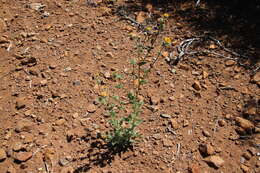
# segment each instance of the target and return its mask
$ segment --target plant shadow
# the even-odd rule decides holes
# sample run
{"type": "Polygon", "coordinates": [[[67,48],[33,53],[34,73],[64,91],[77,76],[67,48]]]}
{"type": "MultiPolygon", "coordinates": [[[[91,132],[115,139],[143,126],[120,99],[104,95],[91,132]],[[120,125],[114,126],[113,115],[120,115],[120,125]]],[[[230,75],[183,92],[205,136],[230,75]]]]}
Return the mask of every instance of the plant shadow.
{"type": "Polygon", "coordinates": [[[104,140],[100,139],[97,139],[90,143],[90,149],[87,150],[87,152],[86,156],[79,158],[79,160],[87,160],[87,163],[86,163],[74,170],[74,173],[80,173],[89,171],[89,170],[95,166],[102,167],[100,168],[107,166],[107,165],[111,165],[115,158],[117,156],[121,157],[121,155],[129,150],[133,150],[132,146],[127,147],[129,148],[124,148],[112,147],[110,143],[106,143],[104,140]]]}

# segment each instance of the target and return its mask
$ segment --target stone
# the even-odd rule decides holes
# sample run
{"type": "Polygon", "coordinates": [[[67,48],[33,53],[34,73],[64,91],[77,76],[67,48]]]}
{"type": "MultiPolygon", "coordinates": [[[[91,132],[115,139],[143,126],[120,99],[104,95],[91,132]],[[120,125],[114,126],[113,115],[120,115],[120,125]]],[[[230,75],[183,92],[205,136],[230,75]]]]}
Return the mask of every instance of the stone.
{"type": "Polygon", "coordinates": [[[249,172],[249,167],[243,164],[242,163],[240,167],[242,171],[246,173],[247,172],[249,172]]]}
{"type": "Polygon", "coordinates": [[[112,9],[104,6],[105,7],[99,7],[98,10],[100,12],[101,16],[106,16],[110,15],[110,14],[112,11],[112,9]]]}
{"type": "Polygon", "coordinates": [[[71,162],[69,160],[65,158],[61,158],[59,161],[59,163],[61,166],[65,166],[69,164],[71,162]]]}
{"type": "Polygon", "coordinates": [[[75,170],[71,167],[65,167],[61,169],[61,173],[73,173],[74,171],[75,170]]]}
{"type": "Polygon", "coordinates": [[[254,128],[254,124],[250,121],[240,117],[236,117],[235,120],[237,124],[237,125],[246,130],[252,130],[254,128]]]}
{"type": "Polygon", "coordinates": [[[14,155],[14,159],[19,162],[25,162],[32,158],[33,154],[32,152],[19,152],[15,154],[14,155]]]}
{"type": "Polygon", "coordinates": [[[257,114],[257,105],[251,105],[247,107],[244,112],[245,115],[251,115],[256,116],[257,114]]]}
{"type": "Polygon", "coordinates": [[[17,110],[25,108],[26,106],[25,98],[23,97],[19,98],[16,100],[16,109],[19,109],[17,110]]]}
{"type": "Polygon", "coordinates": [[[171,118],[171,115],[167,114],[161,114],[159,115],[163,118],[171,118]]]}
{"type": "Polygon", "coordinates": [[[110,79],[111,77],[111,75],[109,71],[104,72],[103,74],[106,79],[110,79]]]}
{"type": "Polygon", "coordinates": [[[214,156],[209,156],[204,159],[205,162],[210,166],[215,168],[219,168],[223,166],[225,162],[220,156],[212,155],[214,156]]]}
{"type": "Polygon", "coordinates": [[[213,155],[215,151],[212,145],[208,144],[202,144],[200,145],[199,146],[199,150],[202,156],[205,156],[203,157],[213,155]]]}
{"type": "Polygon", "coordinates": [[[201,171],[199,170],[201,170],[199,166],[196,164],[192,164],[192,165],[188,167],[188,172],[191,173],[200,173],[201,171]]]}
{"type": "Polygon", "coordinates": [[[16,169],[11,165],[10,165],[7,170],[6,173],[16,173],[16,169]]]}
{"type": "Polygon", "coordinates": [[[219,120],[218,123],[220,127],[222,127],[226,126],[226,121],[222,119],[223,120],[219,120]]]}
{"type": "Polygon", "coordinates": [[[230,66],[232,66],[236,64],[236,61],[232,60],[227,60],[225,63],[225,65],[229,67],[230,66]]]}
{"type": "Polygon", "coordinates": [[[257,73],[252,77],[251,82],[257,84],[259,87],[260,85],[260,72],[257,73]]]}
{"type": "Polygon", "coordinates": [[[29,3],[29,8],[30,8],[34,10],[38,11],[44,8],[46,6],[40,3],[31,3],[30,5],[29,3]]]}
{"type": "Polygon", "coordinates": [[[203,71],[202,74],[202,78],[205,79],[210,75],[205,71],[203,71]]]}
{"type": "Polygon", "coordinates": [[[17,152],[25,148],[24,147],[24,146],[22,142],[18,141],[19,142],[15,142],[12,147],[13,151],[17,152]]]}
{"type": "Polygon", "coordinates": [[[96,110],[97,109],[95,105],[93,104],[89,104],[86,108],[89,113],[94,113],[96,110]]]}
{"type": "Polygon", "coordinates": [[[172,141],[168,139],[163,139],[163,146],[166,147],[172,147],[173,145],[172,141]]]}
{"type": "Polygon", "coordinates": [[[107,52],[106,55],[108,58],[113,58],[114,56],[112,52],[107,52]]]}
{"type": "Polygon", "coordinates": [[[3,32],[5,32],[7,28],[5,21],[1,18],[0,19],[0,33],[3,32]]]}
{"type": "Polygon", "coordinates": [[[180,128],[180,124],[178,123],[176,119],[171,119],[170,121],[171,127],[175,130],[179,129],[180,128]]]}
{"type": "Polygon", "coordinates": [[[66,121],[66,120],[62,118],[63,119],[59,119],[55,121],[55,125],[59,126],[63,125],[66,121]]]}
{"type": "Polygon", "coordinates": [[[205,137],[210,137],[211,136],[209,132],[208,131],[204,129],[202,132],[205,137]]]}
{"type": "Polygon", "coordinates": [[[160,103],[160,98],[157,96],[151,96],[150,99],[152,105],[158,105],[159,101],[160,103]]]}
{"type": "Polygon", "coordinates": [[[0,162],[4,161],[7,157],[6,152],[4,149],[0,149],[0,162]]]}
{"type": "Polygon", "coordinates": [[[189,125],[189,121],[187,120],[183,120],[183,127],[187,127],[189,125]]]}
{"type": "Polygon", "coordinates": [[[199,81],[194,81],[193,85],[192,86],[195,90],[200,91],[201,90],[201,86],[199,81]]]}
{"type": "Polygon", "coordinates": [[[145,12],[141,11],[137,14],[136,19],[136,21],[139,23],[143,23],[145,20],[146,16],[145,12]]]}
{"type": "Polygon", "coordinates": [[[250,160],[252,156],[249,152],[246,152],[242,154],[242,158],[243,156],[246,160],[250,160]]]}
{"type": "Polygon", "coordinates": [[[29,121],[23,120],[19,120],[21,121],[18,121],[16,125],[15,130],[17,133],[24,132],[30,132],[33,128],[33,123],[29,121]]]}

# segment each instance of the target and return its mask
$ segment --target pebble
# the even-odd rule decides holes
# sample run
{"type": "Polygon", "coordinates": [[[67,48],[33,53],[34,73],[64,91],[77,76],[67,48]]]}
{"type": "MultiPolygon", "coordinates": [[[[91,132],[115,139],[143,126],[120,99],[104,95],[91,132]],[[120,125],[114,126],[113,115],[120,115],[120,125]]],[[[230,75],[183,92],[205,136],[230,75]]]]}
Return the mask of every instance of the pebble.
{"type": "Polygon", "coordinates": [[[75,170],[71,167],[64,167],[63,169],[62,167],[61,173],[73,173],[74,171],[75,170]]]}
{"type": "Polygon", "coordinates": [[[114,56],[112,52],[107,52],[106,55],[108,58],[113,58],[114,56]]]}
{"type": "Polygon", "coordinates": [[[59,161],[59,163],[61,166],[65,166],[69,164],[71,162],[69,160],[65,158],[61,158],[59,161]]]}
{"type": "Polygon", "coordinates": [[[1,17],[0,19],[0,33],[5,31],[7,27],[6,28],[6,24],[5,22],[1,17]]]}
{"type": "Polygon", "coordinates": [[[257,73],[252,77],[251,82],[257,84],[259,87],[260,85],[260,72],[257,73]]]}
{"type": "Polygon", "coordinates": [[[189,125],[189,121],[187,120],[183,120],[183,127],[187,127],[189,125]]]}
{"type": "Polygon", "coordinates": [[[213,155],[215,151],[212,145],[208,144],[201,144],[200,146],[199,144],[199,149],[200,153],[204,156],[208,156],[213,155]]]}
{"type": "Polygon", "coordinates": [[[16,102],[16,109],[19,109],[17,110],[22,109],[26,107],[25,98],[23,97],[21,97],[17,99],[16,102]]]}
{"type": "Polygon", "coordinates": [[[247,160],[250,160],[252,156],[249,152],[246,152],[241,155],[247,160]]]}
{"type": "Polygon", "coordinates": [[[225,63],[225,65],[229,67],[230,66],[232,66],[236,64],[236,61],[232,60],[227,60],[225,63]]]}
{"type": "Polygon", "coordinates": [[[62,118],[63,119],[59,119],[55,121],[55,125],[59,126],[63,125],[66,121],[66,120],[62,118]]]}
{"type": "Polygon", "coordinates": [[[200,167],[196,164],[192,164],[192,165],[188,167],[188,169],[189,173],[200,173],[201,171],[200,167]]]}
{"type": "Polygon", "coordinates": [[[219,120],[218,123],[220,127],[224,127],[226,125],[226,121],[222,119],[223,120],[219,120]]]}
{"type": "Polygon", "coordinates": [[[223,166],[225,162],[220,156],[212,155],[214,156],[209,156],[204,159],[205,162],[210,166],[215,168],[219,168],[223,166]]]}
{"type": "Polygon", "coordinates": [[[202,132],[205,137],[210,137],[211,136],[209,132],[207,130],[203,130],[202,132]]]}
{"type": "Polygon", "coordinates": [[[242,166],[240,166],[242,171],[246,173],[247,172],[249,171],[249,167],[243,164],[240,165],[242,166]]]}
{"type": "Polygon", "coordinates": [[[89,104],[86,108],[89,113],[94,113],[96,110],[97,109],[95,105],[93,104],[89,104]]]}
{"type": "Polygon", "coordinates": [[[25,162],[29,160],[33,155],[33,153],[31,152],[19,152],[15,154],[14,155],[14,159],[17,161],[21,162],[25,162]]]}
{"type": "Polygon", "coordinates": [[[7,170],[6,173],[16,173],[16,169],[11,165],[10,165],[7,170]]]}
{"type": "Polygon", "coordinates": [[[0,162],[4,161],[6,158],[7,157],[6,152],[4,149],[0,149],[0,162]]]}
{"type": "Polygon", "coordinates": [[[45,7],[46,6],[40,3],[32,3],[28,6],[32,9],[38,11],[45,7]]]}
{"type": "Polygon", "coordinates": [[[171,115],[167,114],[161,114],[159,115],[163,118],[171,118],[171,115]]]}
{"type": "Polygon", "coordinates": [[[152,105],[158,105],[159,101],[160,103],[160,98],[157,96],[151,96],[150,99],[152,105]]]}
{"type": "Polygon", "coordinates": [[[180,124],[178,123],[176,119],[171,119],[170,122],[171,125],[174,130],[176,130],[180,128],[180,124]]]}
{"type": "Polygon", "coordinates": [[[199,81],[194,81],[193,85],[192,86],[195,90],[200,91],[201,90],[201,86],[199,81]]]}
{"type": "Polygon", "coordinates": [[[240,117],[236,117],[235,122],[236,120],[237,125],[246,130],[252,130],[254,128],[254,124],[248,120],[245,119],[240,117]]]}
{"type": "Polygon", "coordinates": [[[18,152],[19,151],[23,149],[24,149],[22,142],[19,141],[14,143],[12,148],[14,152],[15,151],[18,152]]]}
{"type": "Polygon", "coordinates": [[[163,139],[163,146],[166,147],[172,147],[173,145],[172,141],[168,139],[163,139]]]}
{"type": "Polygon", "coordinates": [[[205,71],[203,71],[202,74],[203,79],[205,79],[210,75],[205,71]]]}

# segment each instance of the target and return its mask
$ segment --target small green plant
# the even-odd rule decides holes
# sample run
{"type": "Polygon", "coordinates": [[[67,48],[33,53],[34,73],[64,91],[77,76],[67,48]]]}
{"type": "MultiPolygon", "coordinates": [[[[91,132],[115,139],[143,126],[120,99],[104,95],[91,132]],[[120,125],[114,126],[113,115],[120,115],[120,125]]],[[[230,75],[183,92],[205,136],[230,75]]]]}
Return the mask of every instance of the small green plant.
{"type": "MultiPolygon", "coordinates": [[[[109,121],[111,126],[111,130],[107,132],[103,137],[114,150],[119,151],[125,150],[129,147],[141,137],[137,130],[138,125],[143,121],[140,119],[140,115],[142,108],[143,102],[138,99],[141,86],[147,82],[148,75],[151,70],[161,55],[162,51],[168,47],[171,43],[171,39],[168,37],[164,37],[157,49],[157,41],[160,35],[164,29],[165,24],[169,15],[165,14],[160,18],[158,20],[155,29],[152,29],[152,27],[147,27],[143,33],[143,37],[131,35],[131,39],[135,39],[135,46],[137,57],[130,60],[133,70],[132,69],[133,85],[133,92],[127,92],[128,102],[121,101],[122,98],[118,96],[113,96],[107,91],[105,87],[100,87],[99,90],[100,94],[99,102],[105,105],[111,117],[109,121]],[[152,52],[156,47],[157,53],[152,60],[148,59],[151,57],[152,52]],[[117,116],[127,112],[125,108],[132,110],[125,116],[117,116]]],[[[117,73],[112,73],[112,80],[118,84],[114,85],[117,90],[123,88],[122,80],[123,76],[117,73]]]]}
{"type": "MultiPolygon", "coordinates": [[[[110,111],[111,118],[109,122],[112,128],[113,129],[106,134],[106,139],[112,147],[113,148],[117,150],[122,150],[126,149],[136,141],[136,139],[140,137],[141,135],[137,132],[136,127],[142,122],[140,118],[139,119],[139,115],[141,112],[141,107],[143,103],[139,101],[138,100],[134,94],[130,93],[128,95],[129,102],[132,106],[132,110],[133,110],[128,116],[119,118],[117,115],[116,110],[119,109],[121,110],[124,109],[123,103],[121,102],[120,101],[118,105],[113,103],[110,109],[109,113],[110,111]]],[[[113,99],[119,101],[119,97],[113,99]]]]}

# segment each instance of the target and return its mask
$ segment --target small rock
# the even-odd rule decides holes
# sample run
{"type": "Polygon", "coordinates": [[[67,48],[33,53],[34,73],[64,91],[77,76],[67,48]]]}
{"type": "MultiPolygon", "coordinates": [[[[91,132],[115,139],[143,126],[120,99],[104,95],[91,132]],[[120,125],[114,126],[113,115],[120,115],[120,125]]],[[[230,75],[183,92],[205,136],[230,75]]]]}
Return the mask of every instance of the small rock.
{"type": "Polygon", "coordinates": [[[247,160],[250,160],[252,156],[249,152],[246,152],[241,155],[247,160]]]}
{"type": "Polygon", "coordinates": [[[146,16],[145,12],[141,11],[137,14],[136,19],[136,21],[139,23],[143,23],[145,20],[146,16]]]}
{"type": "Polygon", "coordinates": [[[201,86],[199,81],[195,81],[193,85],[192,86],[195,90],[200,91],[201,90],[201,86]]]}
{"type": "Polygon", "coordinates": [[[202,155],[202,156],[206,157],[204,156],[209,156],[213,154],[214,154],[215,151],[213,147],[211,146],[213,145],[207,144],[202,144],[200,145],[199,146],[199,150],[202,155]]]}
{"type": "Polygon", "coordinates": [[[98,10],[101,14],[101,16],[108,16],[112,11],[113,10],[107,7],[99,7],[98,10]]]}
{"type": "Polygon", "coordinates": [[[33,153],[31,152],[19,152],[15,154],[14,155],[14,159],[19,162],[25,162],[29,160],[33,155],[33,153]]]}
{"type": "Polygon", "coordinates": [[[213,155],[215,156],[209,156],[204,159],[205,162],[210,166],[215,168],[219,168],[223,166],[224,165],[224,161],[221,157],[217,156],[213,155]]]}
{"type": "Polygon", "coordinates": [[[163,146],[166,147],[172,147],[173,145],[172,141],[168,139],[163,139],[163,146]]]}
{"type": "Polygon", "coordinates": [[[188,169],[189,173],[200,173],[201,171],[199,170],[201,170],[199,166],[196,164],[192,164],[192,165],[188,167],[188,169]]]}
{"type": "Polygon", "coordinates": [[[171,125],[174,130],[178,130],[176,129],[180,128],[180,124],[178,123],[176,119],[171,119],[170,122],[171,125]]]}
{"type": "Polygon", "coordinates": [[[242,166],[240,166],[242,171],[246,173],[247,172],[249,172],[249,167],[243,164],[240,165],[242,166]]]}
{"type": "Polygon", "coordinates": [[[225,119],[229,120],[232,119],[232,115],[230,114],[226,114],[225,117],[225,119]]]}
{"type": "Polygon", "coordinates": [[[46,79],[40,81],[41,86],[46,86],[48,82],[46,79]]]}
{"type": "Polygon", "coordinates": [[[226,121],[222,119],[223,120],[219,120],[218,123],[220,127],[224,127],[226,125],[226,121]]]}
{"type": "Polygon", "coordinates": [[[61,173],[73,173],[74,171],[75,170],[71,167],[64,167],[63,169],[62,167],[61,173]]]}
{"type": "Polygon", "coordinates": [[[210,137],[211,136],[209,132],[207,130],[203,130],[202,132],[205,137],[210,137]]]}
{"type": "Polygon", "coordinates": [[[108,58],[113,58],[114,57],[112,52],[107,52],[106,55],[108,58]]]}
{"type": "Polygon", "coordinates": [[[75,119],[79,117],[79,114],[77,113],[75,113],[71,116],[75,119]]]}
{"type": "Polygon", "coordinates": [[[0,33],[5,31],[7,28],[5,21],[1,18],[0,19],[0,33]]]}
{"type": "Polygon", "coordinates": [[[21,120],[17,122],[15,129],[16,132],[19,133],[24,131],[25,132],[30,132],[33,128],[33,123],[29,121],[23,120],[21,120]]]}
{"type": "Polygon", "coordinates": [[[207,78],[209,74],[205,71],[203,71],[202,74],[203,79],[206,79],[207,78]]]}
{"type": "Polygon", "coordinates": [[[13,145],[12,149],[14,149],[12,150],[17,152],[23,149],[24,149],[24,144],[23,146],[22,142],[15,142],[13,145]]]}
{"type": "Polygon", "coordinates": [[[245,115],[249,115],[256,116],[257,114],[257,105],[252,105],[248,106],[244,112],[245,115]]]}
{"type": "Polygon", "coordinates": [[[111,77],[111,75],[109,71],[104,72],[103,74],[106,79],[110,79],[111,77]]]}
{"type": "Polygon", "coordinates": [[[6,158],[7,157],[6,152],[4,149],[0,149],[0,162],[4,161],[6,158]]]}
{"type": "Polygon", "coordinates": [[[236,61],[232,60],[227,60],[225,63],[225,65],[229,67],[230,66],[232,66],[236,64],[236,61]]]}
{"type": "Polygon", "coordinates": [[[40,3],[32,3],[28,6],[32,9],[38,11],[44,8],[46,6],[40,3]]]}
{"type": "Polygon", "coordinates": [[[156,105],[160,102],[160,98],[157,96],[151,96],[150,99],[152,105],[156,105]]]}
{"type": "Polygon", "coordinates": [[[59,161],[59,163],[61,166],[65,166],[71,162],[69,160],[65,158],[61,158],[59,161]]]}
{"type": "Polygon", "coordinates": [[[94,113],[96,110],[97,109],[95,105],[93,104],[89,104],[86,109],[88,109],[86,110],[90,113],[94,113]]]}
{"type": "Polygon", "coordinates": [[[16,169],[11,165],[10,165],[7,170],[6,173],[16,173],[16,169]]]}
{"type": "Polygon", "coordinates": [[[66,120],[62,118],[63,119],[59,119],[55,121],[55,125],[59,126],[63,125],[66,121],[66,120]]]}
{"type": "Polygon", "coordinates": [[[251,82],[257,84],[259,87],[260,85],[260,72],[257,73],[252,77],[251,82]]]}
{"type": "Polygon", "coordinates": [[[159,115],[163,118],[171,118],[171,115],[167,114],[161,114],[159,115]]]}
{"type": "Polygon", "coordinates": [[[189,121],[187,120],[183,120],[183,127],[187,127],[189,125],[189,121]]]}
{"type": "Polygon", "coordinates": [[[254,128],[254,124],[248,120],[245,119],[240,117],[236,117],[235,122],[236,120],[237,125],[246,130],[252,130],[254,128]]]}
{"type": "Polygon", "coordinates": [[[81,84],[80,80],[76,80],[74,81],[73,82],[74,87],[75,86],[79,86],[81,84]]]}
{"type": "Polygon", "coordinates": [[[25,108],[26,106],[25,98],[23,97],[19,98],[16,100],[16,109],[19,109],[17,110],[25,108]]]}
{"type": "Polygon", "coordinates": [[[179,67],[181,69],[187,71],[189,70],[189,66],[185,64],[180,64],[179,67]]]}

